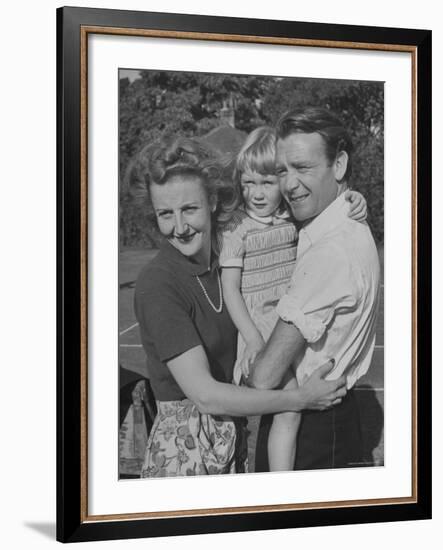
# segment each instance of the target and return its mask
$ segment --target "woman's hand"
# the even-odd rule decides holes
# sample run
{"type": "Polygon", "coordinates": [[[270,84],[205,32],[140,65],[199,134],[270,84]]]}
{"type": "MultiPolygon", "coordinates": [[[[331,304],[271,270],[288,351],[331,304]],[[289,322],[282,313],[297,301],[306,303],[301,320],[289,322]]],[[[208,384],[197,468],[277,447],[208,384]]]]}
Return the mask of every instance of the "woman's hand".
{"type": "Polygon", "coordinates": [[[249,377],[250,371],[250,366],[255,360],[260,351],[262,350],[265,344],[263,339],[260,334],[258,334],[254,339],[249,341],[247,344],[243,354],[239,361],[238,365],[240,366],[243,377],[246,379],[249,377]]]}
{"type": "Polygon", "coordinates": [[[362,222],[366,220],[367,216],[367,203],[365,199],[361,193],[348,189],[345,193],[345,198],[350,204],[349,217],[355,221],[362,222]]]}
{"type": "Polygon", "coordinates": [[[340,403],[347,392],[346,385],[346,380],[344,376],[332,381],[327,381],[324,379],[334,367],[333,360],[320,367],[300,386],[299,391],[301,391],[302,409],[324,410],[340,403]]]}

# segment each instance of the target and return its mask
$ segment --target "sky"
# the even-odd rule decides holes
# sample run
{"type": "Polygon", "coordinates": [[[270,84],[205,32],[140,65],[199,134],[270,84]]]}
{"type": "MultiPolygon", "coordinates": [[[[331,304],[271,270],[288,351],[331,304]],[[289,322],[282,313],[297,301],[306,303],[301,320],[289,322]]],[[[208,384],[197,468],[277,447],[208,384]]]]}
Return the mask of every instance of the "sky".
{"type": "Polygon", "coordinates": [[[139,77],[139,75],[140,71],[133,69],[120,69],[119,72],[119,77],[120,79],[125,78],[127,77],[131,82],[137,78],[139,77]]]}

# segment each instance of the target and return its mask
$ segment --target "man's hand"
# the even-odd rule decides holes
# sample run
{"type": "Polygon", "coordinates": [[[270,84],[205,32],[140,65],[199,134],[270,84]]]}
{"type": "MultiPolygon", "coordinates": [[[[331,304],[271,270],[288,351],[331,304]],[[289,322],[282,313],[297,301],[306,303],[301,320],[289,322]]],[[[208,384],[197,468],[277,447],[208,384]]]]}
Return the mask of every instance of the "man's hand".
{"type": "Polygon", "coordinates": [[[330,361],[318,368],[300,387],[302,404],[302,409],[324,410],[340,403],[347,392],[346,385],[346,379],[344,376],[332,381],[323,380],[334,367],[334,360],[330,361]]]}

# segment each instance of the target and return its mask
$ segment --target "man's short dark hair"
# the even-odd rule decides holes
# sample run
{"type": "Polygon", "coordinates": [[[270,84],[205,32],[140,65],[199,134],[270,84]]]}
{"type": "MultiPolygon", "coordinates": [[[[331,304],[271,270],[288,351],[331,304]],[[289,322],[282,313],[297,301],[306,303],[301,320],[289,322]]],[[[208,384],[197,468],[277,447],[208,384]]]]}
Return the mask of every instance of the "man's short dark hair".
{"type": "Polygon", "coordinates": [[[292,110],[284,114],[278,121],[276,127],[276,131],[277,139],[284,139],[294,133],[317,133],[321,135],[325,143],[326,155],[331,164],[342,150],[348,154],[348,164],[344,179],[349,180],[352,170],[352,159],[353,145],[349,134],[338,117],[329,110],[317,107],[309,107],[292,110]]]}

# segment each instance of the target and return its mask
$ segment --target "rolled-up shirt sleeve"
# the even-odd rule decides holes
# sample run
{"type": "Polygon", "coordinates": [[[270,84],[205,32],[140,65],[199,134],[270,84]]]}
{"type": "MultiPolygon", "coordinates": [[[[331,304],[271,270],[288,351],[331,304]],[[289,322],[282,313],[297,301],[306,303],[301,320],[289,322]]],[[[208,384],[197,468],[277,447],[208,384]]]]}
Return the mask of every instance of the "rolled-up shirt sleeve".
{"type": "Polygon", "coordinates": [[[286,294],[281,298],[277,306],[277,313],[283,321],[294,324],[308,343],[315,343],[321,338],[336,315],[343,314],[356,308],[359,298],[356,278],[351,263],[343,250],[336,246],[327,247],[322,246],[310,251],[297,260],[296,267],[286,294]]]}

